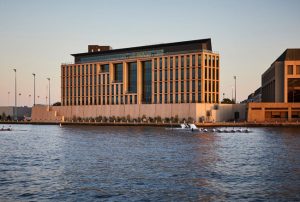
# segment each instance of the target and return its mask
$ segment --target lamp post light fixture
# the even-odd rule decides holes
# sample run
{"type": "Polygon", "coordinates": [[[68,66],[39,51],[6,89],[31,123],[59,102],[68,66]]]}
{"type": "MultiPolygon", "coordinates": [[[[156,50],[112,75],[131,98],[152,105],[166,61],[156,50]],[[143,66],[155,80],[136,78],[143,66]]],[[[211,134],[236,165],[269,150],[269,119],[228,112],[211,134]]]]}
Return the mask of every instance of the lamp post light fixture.
{"type": "Polygon", "coordinates": [[[17,86],[16,73],[16,69],[15,68],[13,69],[15,73],[15,100],[14,115],[14,119],[17,120],[17,86]]]}
{"type": "Polygon", "coordinates": [[[8,106],[10,105],[10,101],[9,103],[10,99],[10,91],[8,91],[8,106]]]}
{"type": "Polygon", "coordinates": [[[50,108],[50,78],[47,78],[47,79],[49,83],[49,104],[48,104],[50,108]]]}
{"type": "Polygon", "coordinates": [[[33,93],[34,102],[33,106],[35,106],[36,102],[35,104],[35,78],[36,74],[34,73],[32,73],[32,74],[34,78],[34,95],[33,93]]]}
{"type": "Polygon", "coordinates": [[[235,97],[234,95],[235,99],[234,97],[234,102],[237,103],[236,96],[236,76],[234,76],[235,84],[235,97]]]}

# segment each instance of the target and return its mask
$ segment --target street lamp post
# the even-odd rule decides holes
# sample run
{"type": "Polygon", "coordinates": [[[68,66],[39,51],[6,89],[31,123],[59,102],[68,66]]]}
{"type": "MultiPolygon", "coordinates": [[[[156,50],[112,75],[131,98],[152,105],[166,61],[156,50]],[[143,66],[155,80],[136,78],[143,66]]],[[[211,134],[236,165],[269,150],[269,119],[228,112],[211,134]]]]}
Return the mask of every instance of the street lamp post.
{"type": "Polygon", "coordinates": [[[236,76],[234,76],[235,84],[235,96],[234,101],[236,104],[236,76]]]}
{"type": "Polygon", "coordinates": [[[15,104],[14,115],[14,119],[17,120],[17,86],[16,73],[16,69],[13,69],[15,73],[15,104]]]}
{"type": "Polygon", "coordinates": [[[8,107],[10,104],[10,91],[8,91],[8,107]]]}
{"type": "Polygon", "coordinates": [[[47,78],[47,79],[49,83],[49,104],[48,104],[50,108],[50,78],[47,78]]]}
{"type": "Polygon", "coordinates": [[[34,102],[33,106],[35,106],[35,78],[36,74],[34,73],[32,73],[32,74],[34,78],[34,93],[33,98],[34,96],[34,102]]]}

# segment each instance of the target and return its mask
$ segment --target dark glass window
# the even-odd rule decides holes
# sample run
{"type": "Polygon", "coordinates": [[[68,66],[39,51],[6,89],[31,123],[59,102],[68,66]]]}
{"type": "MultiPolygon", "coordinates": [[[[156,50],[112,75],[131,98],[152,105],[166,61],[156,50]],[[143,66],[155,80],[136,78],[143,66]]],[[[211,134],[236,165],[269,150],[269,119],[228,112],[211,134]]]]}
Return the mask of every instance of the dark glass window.
{"type": "Polygon", "coordinates": [[[211,68],[209,68],[209,79],[211,79],[211,68]]]}
{"type": "Polygon", "coordinates": [[[185,79],[184,78],[184,69],[182,67],[181,72],[181,80],[185,79]]]}
{"type": "Polygon", "coordinates": [[[151,103],[152,101],[152,62],[150,61],[144,61],[146,62],[142,62],[142,77],[143,83],[142,81],[143,86],[143,90],[142,97],[143,103],[151,103]]]}
{"type": "Polygon", "coordinates": [[[170,85],[170,93],[174,92],[173,91],[173,82],[171,82],[170,85]]]}
{"type": "Polygon", "coordinates": [[[115,76],[114,74],[115,78],[114,81],[117,82],[122,82],[123,80],[123,64],[121,63],[119,64],[115,64],[114,67],[114,72],[115,76]]]}
{"type": "Polygon", "coordinates": [[[192,55],[192,65],[194,68],[195,64],[195,55],[192,55]]]}
{"type": "Polygon", "coordinates": [[[160,94],[159,97],[159,102],[161,105],[162,101],[162,94],[160,94]]]}
{"type": "Polygon", "coordinates": [[[186,71],[186,79],[189,79],[190,77],[190,68],[187,68],[186,71]]]}
{"type": "Polygon", "coordinates": [[[184,56],[181,56],[181,67],[184,67],[184,56]]]}
{"type": "Polygon", "coordinates": [[[164,67],[167,68],[168,66],[168,58],[166,56],[164,59],[164,67]]]}
{"type": "Polygon", "coordinates": [[[158,103],[157,102],[157,95],[154,95],[154,104],[158,103]]]}
{"type": "Polygon", "coordinates": [[[158,93],[162,93],[162,82],[160,82],[159,85],[160,92],[158,93]]]}
{"type": "Polygon", "coordinates": [[[109,64],[103,64],[105,65],[101,65],[101,72],[109,72],[109,64]]]}
{"type": "Polygon", "coordinates": [[[154,93],[157,93],[157,82],[155,82],[154,85],[154,93]]]}
{"type": "Polygon", "coordinates": [[[171,69],[170,72],[170,79],[172,82],[173,78],[173,69],[171,69]]]}
{"type": "Polygon", "coordinates": [[[119,96],[116,96],[116,104],[119,104],[119,100],[118,102],[119,96]]]}
{"type": "Polygon", "coordinates": [[[189,93],[187,93],[187,97],[186,102],[189,103],[190,103],[190,98],[189,93]]]}
{"type": "Polygon", "coordinates": [[[178,82],[175,82],[175,91],[178,92],[178,82]]]}
{"type": "Polygon", "coordinates": [[[190,82],[188,80],[186,83],[186,91],[189,92],[190,90],[190,82]]]}
{"type": "Polygon", "coordinates": [[[198,68],[198,79],[201,79],[201,68],[198,68]]]}
{"type": "Polygon", "coordinates": [[[192,92],[195,92],[195,80],[193,80],[192,83],[192,92]]]}
{"type": "Polygon", "coordinates": [[[78,96],[80,96],[80,87],[78,87],[78,96]]]}
{"type": "Polygon", "coordinates": [[[116,85],[116,94],[119,94],[119,85],[116,85]]]}
{"type": "Polygon", "coordinates": [[[168,86],[167,82],[163,83],[166,85],[164,85],[165,87],[164,89],[166,94],[168,91],[168,86]]]}
{"type": "Polygon", "coordinates": [[[205,55],[205,60],[204,63],[205,61],[205,66],[207,66],[207,55],[205,55]]]}
{"type": "Polygon", "coordinates": [[[193,92],[192,97],[192,103],[195,103],[195,94],[193,92]]]}
{"type": "Polygon", "coordinates": [[[189,67],[190,65],[190,56],[187,56],[186,58],[187,62],[186,66],[189,67]]]}
{"type": "Polygon", "coordinates": [[[181,92],[184,92],[184,83],[185,82],[181,81],[181,92]]]}
{"type": "Polygon", "coordinates": [[[181,103],[184,103],[184,95],[185,94],[181,93],[181,103]]]}
{"type": "Polygon", "coordinates": [[[154,73],[154,81],[157,81],[157,70],[155,68],[154,73]]]}
{"type": "Polygon", "coordinates": [[[94,74],[96,74],[96,68],[97,68],[95,63],[94,66],[94,74]]]}
{"type": "MultiPolygon", "coordinates": [[[[85,74],[88,74],[88,65],[86,65],[86,71],[85,71],[85,74]]],[[[89,103],[87,102],[87,103],[89,103]]],[[[87,100],[88,101],[88,100],[87,100]]]]}
{"type": "Polygon", "coordinates": [[[211,67],[211,56],[208,56],[209,67],[211,67]]]}
{"type": "Polygon", "coordinates": [[[157,59],[155,57],[154,62],[154,69],[158,68],[157,67],[157,59]]]}
{"type": "Polygon", "coordinates": [[[216,67],[219,67],[219,58],[217,56],[216,61],[216,67]]]}
{"type": "Polygon", "coordinates": [[[178,69],[176,69],[175,74],[176,80],[178,80],[178,69]]]}
{"type": "Polygon", "coordinates": [[[198,103],[201,103],[201,93],[202,92],[198,91],[198,103]]]}
{"type": "Polygon", "coordinates": [[[192,79],[195,79],[195,68],[192,68],[192,79]]]}
{"type": "Polygon", "coordinates": [[[178,103],[178,94],[175,94],[175,102],[178,103]]]}
{"type": "Polygon", "coordinates": [[[159,75],[160,73],[159,78],[161,82],[162,80],[162,70],[160,70],[159,75]]]}
{"type": "Polygon", "coordinates": [[[201,64],[201,55],[198,55],[198,65],[200,68],[201,64]]]}
{"type": "Polygon", "coordinates": [[[165,94],[164,99],[165,97],[164,102],[164,103],[168,103],[168,94],[165,94]]]}
{"type": "Polygon", "coordinates": [[[137,91],[137,63],[135,62],[131,63],[128,63],[128,91],[131,92],[136,93],[137,91]]]}
{"type": "Polygon", "coordinates": [[[168,73],[166,68],[164,73],[165,75],[165,81],[169,80],[168,79],[168,73]]]}
{"type": "Polygon", "coordinates": [[[92,85],[93,79],[91,74],[90,77],[90,85],[92,85]]]}
{"type": "Polygon", "coordinates": [[[175,59],[175,65],[177,69],[178,66],[178,56],[176,56],[175,59]]]}
{"type": "Polygon", "coordinates": [[[170,68],[174,67],[173,66],[173,57],[170,57],[170,68]]]}
{"type": "Polygon", "coordinates": [[[159,68],[162,69],[162,58],[160,58],[159,61],[159,68]]]}

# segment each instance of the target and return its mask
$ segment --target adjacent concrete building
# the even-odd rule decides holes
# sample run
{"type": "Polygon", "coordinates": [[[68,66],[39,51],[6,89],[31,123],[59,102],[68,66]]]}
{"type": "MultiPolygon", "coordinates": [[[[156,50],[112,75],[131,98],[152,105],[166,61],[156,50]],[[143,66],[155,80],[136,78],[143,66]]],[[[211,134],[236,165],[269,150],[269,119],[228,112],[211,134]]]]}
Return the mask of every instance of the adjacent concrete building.
{"type": "Polygon", "coordinates": [[[262,78],[262,102],[272,102],[287,103],[291,103],[300,102],[300,49],[287,49],[267,70],[263,73],[262,78]]]}
{"type": "Polygon", "coordinates": [[[267,121],[300,121],[300,49],[287,49],[262,75],[262,103],[248,103],[247,120],[250,121],[264,122],[267,121]]]}

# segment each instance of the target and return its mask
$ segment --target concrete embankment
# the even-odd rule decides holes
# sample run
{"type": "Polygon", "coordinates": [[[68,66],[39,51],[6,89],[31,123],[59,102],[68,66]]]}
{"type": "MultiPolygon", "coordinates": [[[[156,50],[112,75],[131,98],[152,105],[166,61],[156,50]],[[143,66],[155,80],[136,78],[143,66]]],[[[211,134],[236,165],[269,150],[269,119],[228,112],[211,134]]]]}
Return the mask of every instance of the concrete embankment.
{"type": "MultiPolygon", "coordinates": [[[[265,122],[261,123],[247,122],[220,122],[216,123],[194,123],[199,127],[300,127],[300,122],[265,122]]],[[[180,127],[180,123],[155,123],[141,122],[143,123],[131,122],[127,123],[127,122],[77,122],[63,122],[60,124],[65,125],[80,125],[101,126],[143,126],[164,127],[180,127]]],[[[28,122],[22,121],[17,122],[13,121],[0,121],[0,124],[21,124],[42,125],[58,125],[61,123],[53,122],[32,122],[26,121],[28,122]]]]}

